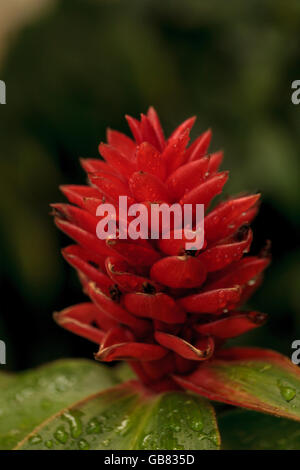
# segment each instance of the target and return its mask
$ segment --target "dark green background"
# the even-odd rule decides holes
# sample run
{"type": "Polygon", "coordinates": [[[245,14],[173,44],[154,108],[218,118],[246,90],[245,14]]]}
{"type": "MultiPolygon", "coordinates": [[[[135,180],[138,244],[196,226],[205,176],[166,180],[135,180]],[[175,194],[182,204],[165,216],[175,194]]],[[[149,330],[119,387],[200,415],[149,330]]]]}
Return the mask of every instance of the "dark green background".
{"type": "Polygon", "coordinates": [[[51,313],[84,299],[74,272],[61,258],[58,250],[68,242],[54,227],[48,214],[50,202],[63,200],[57,185],[64,183],[82,184],[85,180],[78,162],[78,156],[95,157],[99,141],[104,139],[106,125],[127,132],[124,113],[137,115],[151,104],[156,107],[167,132],[188,116],[198,114],[193,136],[211,126],[214,133],[212,150],[223,148],[225,152],[224,168],[231,170],[225,194],[259,190],[263,192],[261,212],[254,224],[255,233],[254,250],[259,251],[267,238],[273,241],[273,263],[267,272],[264,284],[249,305],[270,314],[268,325],[243,337],[239,342],[276,348],[290,356],[292,340],[300,338],[299,303],[300,252],[297,246],[297,230],[299,223],[300,106],[291,104],[291,82],[300,78],[300,4],[298,0],[254,0],[250,1],[198,0],[128,0],[60,0],[55,9],[20,32],[11,46],[0,73],[7,86],[7,105],[0,107],[1,180],[0,191],[0,262],[1,287],[0,338],[7,342],[8,369],[22,369],[62,356],[92,356],[95,346],[62,330],[54,324],[51,313]]]}

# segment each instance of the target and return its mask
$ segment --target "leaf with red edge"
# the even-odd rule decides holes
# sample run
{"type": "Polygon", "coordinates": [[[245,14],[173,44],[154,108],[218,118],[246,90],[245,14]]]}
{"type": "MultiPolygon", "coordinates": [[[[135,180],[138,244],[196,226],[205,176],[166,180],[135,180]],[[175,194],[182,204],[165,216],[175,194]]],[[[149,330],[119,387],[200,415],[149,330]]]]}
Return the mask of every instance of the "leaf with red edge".
{"type": "Polygon", "coordinates": [[[186,389],[191,390],[210,399],[225,403],[300,421],[300,370],[292,363],[290,359],[274,351],[257,348],[244,348],[236,347],[221,351],[217,358],[203,364],[194,372],[184,377],[176,376],[175,381],[186,389]]]}
{"type": "MultiPolygon", "coordinates": [[[[180,450],[217,450],[221,444],[213,408],[207,401],[194,395],[181,392],[168,392],[154,395],[134,380],[102,391],[103,387],[99,386],[99,393],[88,394],[76,402],[67,402],[68,408],[59,407],[58,412],[50,414],[46,421],[38,420],[38,427],[33,430],[34,426],[21,436],[21,440],[16,449],[41,450],[90,450],[180,450]]],[[[77,387],[81,388],[76,381],[77,387]]]]}

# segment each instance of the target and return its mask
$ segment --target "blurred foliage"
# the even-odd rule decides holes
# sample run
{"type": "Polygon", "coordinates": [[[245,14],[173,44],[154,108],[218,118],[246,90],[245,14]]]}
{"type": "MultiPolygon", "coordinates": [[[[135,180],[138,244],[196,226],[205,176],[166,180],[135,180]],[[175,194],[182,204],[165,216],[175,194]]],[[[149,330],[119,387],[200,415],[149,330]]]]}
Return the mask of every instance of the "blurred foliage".
{"type": "Polygon", "coordinates": [[[199,115],[192,137],[211,126],[214,132],[213,149],[225,148],[225,167],[232,171],[225,193],[259,190],[264,194],[261,212],[256,220],[254,249],[259,250],[266,239],[272,239],[274,261],[267,273],[264,285],[252,300],[251,305],[269,313],[271,318],[267,326],[245,336],[242,342],[275,347],[290,355],[290,343],[300,335],[299,304],[299,263],[300,251],[297,247],[297,229],[299,225],[299,198],[300,108],[291,104],[291,81],[300,78],[300,4],[298,0],[253,0],[248,2],[215,0],[128,0],[60,0],[52,11],[22,30],[11,47],[0,73],[7,86],[7,105],[0,107],[1,177],[0,193],[1,229],[1,335],[9,344],[9,368],[24,368],[66,355],[91,357],[94,346],[59,329],[52,321],[51,312],[83,299],[76,277],[60,258],[59,248],[66,244],[66,238],[57,233],[48,214],[48,202],[62,200],[57,185],[64,183],[82,183],[85,179],[77,161],[79,156],[96,157],[98,141],[104,140],[106,125],[128,132],[124,119],[124,113],[137,115],[151,104],[157,108],[167,132],[189,115],[199,115]]]}

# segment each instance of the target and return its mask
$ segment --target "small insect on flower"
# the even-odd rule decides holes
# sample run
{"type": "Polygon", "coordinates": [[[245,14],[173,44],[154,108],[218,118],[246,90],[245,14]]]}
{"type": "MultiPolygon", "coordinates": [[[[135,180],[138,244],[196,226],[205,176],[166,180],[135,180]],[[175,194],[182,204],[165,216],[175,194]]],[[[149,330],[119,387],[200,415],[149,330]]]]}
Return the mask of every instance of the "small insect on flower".
{"type": "Polygon", "coordinates": [[[258,211],[260,194],[236,196],[219,203],[210,211],[211,200],[221,193],[228,178],[228,172],[219,170],[223,156],[222,152],[208,152],[212,134],[210,130],[204,132],[191,143],[189,135],[195,121],[194,117],[186,120],[166,139],[156,112],[152,107],[139,120],[126,116],[133,138],[111,129],[107,130],[107,143],[99,144],[99,151],[103,159],[86,159],[81,162],[89,181],[89,185],[67,185],[60,188],[71,204],[61,203],[52,205],[56,226],[76,242],[62,250],[64,258],[77,270],[84,291],[91,300],[54,314],[59,325],[98,344],[100,348],[94,357],[100,361],[126,360],[144,384],[156,391],[177,389],[183,386],[181,378],[193,373],[214,360],[222,349],[225,341],[258,327],[266,321],[266,315],[258,312],[241,310],[243,305],[261,282],[263,272],[270,262],[268,253],[264,252],[257,256],[248,255],[252,239],[251,223],[258,211]],[[178,235],[176,226],[171,222],[168,238],[162,236],[163,224],[157,218],[153,227],[148,219],[148,228],[158,234],[155,239],[135,238],[117,236],[119,227],[124,233],[124,221],[117,210],[115,217],[117,237],[103,239],[97,238],[96,229],[99,220],[96,211],[100,204],[109,203],[118,209],[119,197],[127,197],[127,204],[141,204],[148,208],[156,204],[205,205],[204,242],[198,250],[186,249],[186,238],[178,235]]]}

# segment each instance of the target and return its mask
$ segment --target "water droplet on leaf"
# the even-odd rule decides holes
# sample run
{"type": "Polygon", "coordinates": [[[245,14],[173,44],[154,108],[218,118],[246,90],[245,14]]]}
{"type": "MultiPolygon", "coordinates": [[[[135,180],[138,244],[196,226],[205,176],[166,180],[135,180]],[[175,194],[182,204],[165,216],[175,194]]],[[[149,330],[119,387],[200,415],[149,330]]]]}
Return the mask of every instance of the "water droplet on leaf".
{"type": "Polygon", "coordinates": [[[29,438],[29,442],[31,445],[35,445],[43,441],[42,440],[42,439],[40,435],[35,435],[29,438]]]}
{"type": "Polygon", "coordinates": [[[61,427],[58,427],[54,434],[54,438],[60,443],[64,444],[67,442],[68,438],[69,437],[67,432],[66,432],[64,427],[63,426],[59,426],[61,427]]]}
{"type": "Polygon", "coordinates": [[[78,448],[81,450],[89,450],[90,448],[90,446],[88,442],[84,439],[80,439],[78,443],[78,448]]]}
{"type": "Polygon", "coordinates": [[[293,388],[289,386],[286,386],[280,383],[278,383],[278,386],[280,390],[280,392],[285,401],[289,402],[295,398],[296,394],[296,390],[293,388]]]}
{"type": "Polygon", "coordinates": [[[101,423],[96,419],[98,418],[92,418],[88,423],[86,429],[87,434],[98,434],[101,432],[102,428],[101,423]]]}

